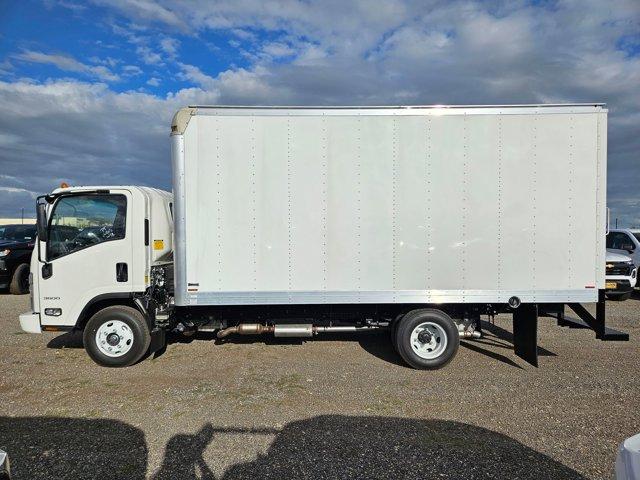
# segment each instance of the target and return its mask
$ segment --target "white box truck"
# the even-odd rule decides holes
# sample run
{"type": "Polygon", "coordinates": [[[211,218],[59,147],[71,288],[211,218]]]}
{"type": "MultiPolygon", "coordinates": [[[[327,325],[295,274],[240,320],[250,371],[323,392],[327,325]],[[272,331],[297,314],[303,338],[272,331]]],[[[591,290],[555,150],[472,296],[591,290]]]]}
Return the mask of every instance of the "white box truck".
{"type": "Polygon", "coordinates": [[[570,305],[601,338],[605,338],[603,291],[605,275],[607,109],[601,104],[559,105],[371,107],[188,107],[176,112],[171,128],[173,194],[141,186],[62,187],[37,200],[39,240],[32,261],[32,311],[19,317],[24,331],[83,329],[85,350],[101,366],[127,366],[166,344],[165,332],[215,331],[220,339],[233,334],[267,334],[308,337],[334,332],[388,329],[395,348],[410,367],[439,368],[454,358],[461,337],[480,337],[480,315],[513,312],[515,353],[536,365],[537,315],[554,314],[564,323],[564,305],[570,305]],[[598,315],[594,318],[580,304],[598,301],[598,315]]]}

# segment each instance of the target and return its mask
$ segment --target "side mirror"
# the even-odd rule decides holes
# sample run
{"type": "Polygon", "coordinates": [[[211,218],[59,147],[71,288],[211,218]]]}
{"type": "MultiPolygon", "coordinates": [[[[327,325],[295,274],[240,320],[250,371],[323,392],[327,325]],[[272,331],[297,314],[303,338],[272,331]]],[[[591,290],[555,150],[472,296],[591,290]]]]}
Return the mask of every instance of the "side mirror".
{"type": "Polygon", "coordinates": [[[40,241],[46,242],[48,238],[47,226],[46,203],[39,198],[36,204],[36,210],[37,222],[36,220],[37,228],[37,234],[40,241]]]}
{"type": "Polygon", "coordinates": [[[8,454],[2,450],[0,450],[0,480],[10,480],[11,476],[9,460],[8,454]]]}

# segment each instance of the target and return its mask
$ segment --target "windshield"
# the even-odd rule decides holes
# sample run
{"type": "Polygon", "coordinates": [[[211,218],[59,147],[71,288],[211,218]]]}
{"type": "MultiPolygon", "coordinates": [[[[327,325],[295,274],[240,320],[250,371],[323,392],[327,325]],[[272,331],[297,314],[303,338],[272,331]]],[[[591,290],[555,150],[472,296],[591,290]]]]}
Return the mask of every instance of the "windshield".
{"type": "Polygon", "coordinates": [[[640,232],[633,232],[634,237],[639,241],[640,241],[640,232]]]}
{"type": "Polygon", "coordinates": [[[5,225],[0,227],[0,240],[21,241],[30,241],[35,239],[36,233],[36,229],[35,225],[5,225]]]}

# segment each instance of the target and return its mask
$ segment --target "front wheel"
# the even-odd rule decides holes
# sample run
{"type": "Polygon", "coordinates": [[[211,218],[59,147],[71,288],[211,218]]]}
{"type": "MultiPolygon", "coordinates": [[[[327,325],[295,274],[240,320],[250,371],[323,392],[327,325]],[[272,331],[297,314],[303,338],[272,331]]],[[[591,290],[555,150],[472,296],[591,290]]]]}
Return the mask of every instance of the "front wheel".
{"type": "Polygon", "coordinates": [[[456,325],[446,313],[435,309],[423,309],[409,312],[399,320],[396,332],[395,341],[398,352],[408,365],[417,369],[436,369],[444,366],[451,361],[457,352],[459,345],[459,333],[456,325]]]}
{"type": "Polygon", "coordinates": [[[136,309],[126,306],[110,306],[99,311],[90,318],[84,330],[83,338],[85,349],[90,357],[99,365],[109,367],[125,367],[133,364],[142,358],[149,348],[151,339],[148,325],[142,314],[136,309]]]}

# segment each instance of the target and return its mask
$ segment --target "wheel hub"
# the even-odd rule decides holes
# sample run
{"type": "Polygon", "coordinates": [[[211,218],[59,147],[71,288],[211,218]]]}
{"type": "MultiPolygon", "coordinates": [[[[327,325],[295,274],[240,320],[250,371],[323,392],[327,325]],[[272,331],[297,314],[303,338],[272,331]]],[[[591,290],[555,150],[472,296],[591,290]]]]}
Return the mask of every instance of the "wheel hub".
{"type": "Polygon", "coordinates": [[[444,353],[448,343],[448,337],[446,332],[442,326],[434,322],[425,322],[416,326],[411,333],[410,341],[411,347],[415,354],[424,359],[435,359],[444,353]]]}
{"type": "Polygon", "coordinates": [[[121,357],[130,351],[134,341],[134,333],[127,323],[120,320],[111,320],[103,323],[96,331],[95,340],[99,351],[103,354],[110,357],[121,357]]]}
{"type": "Polygon", "coordinates": [[[433,335],[426,329],[423,329],[418,335],[418,339],[420,343],[425,344],[431,343],[433,335]]]}

